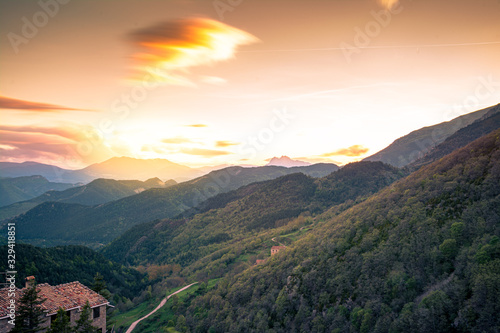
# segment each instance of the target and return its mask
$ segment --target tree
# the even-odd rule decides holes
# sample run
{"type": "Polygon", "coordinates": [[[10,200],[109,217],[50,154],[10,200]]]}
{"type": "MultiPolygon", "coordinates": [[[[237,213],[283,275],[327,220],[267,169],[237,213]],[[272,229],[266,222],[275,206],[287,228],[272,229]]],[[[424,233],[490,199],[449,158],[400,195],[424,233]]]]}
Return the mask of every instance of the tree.
{"type": "Polygon", "coordinates": [[[48,329],[47,333],[71,333],[72,331],[70,323],[70,319],[65,310],[61,308],[59,308],[56,318],[52,323],[49,330],[48,329]]]}
{"type": "Polygon", "coordinates": [[[177,322],[175,328],[177,330],[181,332],[185,332],[187,330],[186,321],[185,317],[183,315],[179,315],[181,316],[177,317],[177,322]]]}
{"type": "Polygon", "coordinates": [[[94,280],[92,286],[92,290],[98,293],[99,293],[106,288],[106,284],[104,280],[104,277],[98,272],[97,272],[94,277],[94,280]]]}
{"type": "Polygon", "coordinates": [[[111,296],[110,292],[107,290],[107,286],[103,276],[98,272],[97,272],[94,277],[94,281],[91,289],[104,297],[104,298],[109,299],[111,296]]]}
{"type": "Polygon", "coordinates": [[[76,324],[75,331],[79,333],[94,333],[99,329],[93,326],[92,325],[91,314],[91,310],[88,300],[82,309],[82,310],[80,314],[80,318],[76,321],[76,324]]]}
{"type": "Polygon", "coordinates": [[[457,241],[454,239],[447,239],[443,241],[443,242],[439,247],[439,249],[443,254],[446,258],[452,259],[457,255],[458,251],[457,241]]]}
{"type": "Polygon", "coordinates": [[[45,322],[45,313],[41,306],[45,300],[41,298],[35,284],[34,285],[26,289],[19,301],[19,305],[15,320],[15,325],[11,332],[14,333],[34,333],[39,332],[44,329],[40,326],[45,322]]]}

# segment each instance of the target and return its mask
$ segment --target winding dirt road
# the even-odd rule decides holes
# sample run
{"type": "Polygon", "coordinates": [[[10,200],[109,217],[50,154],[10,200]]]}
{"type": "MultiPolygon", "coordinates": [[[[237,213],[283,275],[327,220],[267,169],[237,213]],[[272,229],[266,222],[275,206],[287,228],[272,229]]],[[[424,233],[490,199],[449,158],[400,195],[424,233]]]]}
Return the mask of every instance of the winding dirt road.
{"type": "Polygon", "coordinates": [[[278,237],[275,237],[271,239],[273,241],[277,243],[282,246],[286,247],[286,245],[281,243],[275,239],[278,237]]]}
{"type": "Polygon", "coordinates": [[[183,291],[197,283],[199,282],[196,282],[184,287],[173,293],[169,295],[161,301],[159,305],[152,311],[150,313],[134,322],[132,324],[125,333],[129,333],[133,331],[139,322],[147,318],[153,314],[158,310],[165,305],[166,301],[172,296],[183,291]]]}

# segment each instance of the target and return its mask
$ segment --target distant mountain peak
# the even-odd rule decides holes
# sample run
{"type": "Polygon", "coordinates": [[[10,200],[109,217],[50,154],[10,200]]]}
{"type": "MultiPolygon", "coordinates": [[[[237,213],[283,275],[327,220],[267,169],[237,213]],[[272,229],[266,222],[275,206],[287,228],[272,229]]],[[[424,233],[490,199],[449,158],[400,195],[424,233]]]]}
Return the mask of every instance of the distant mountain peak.
{"type": "Polygon", "coordinates": [[[294,160],[287,156],[282,156],[280,157],[273,157],[266,166],[274,166],[291,167],[295,167],[308,166],[312,164],[310,163],[298,160],[294,160]]]}

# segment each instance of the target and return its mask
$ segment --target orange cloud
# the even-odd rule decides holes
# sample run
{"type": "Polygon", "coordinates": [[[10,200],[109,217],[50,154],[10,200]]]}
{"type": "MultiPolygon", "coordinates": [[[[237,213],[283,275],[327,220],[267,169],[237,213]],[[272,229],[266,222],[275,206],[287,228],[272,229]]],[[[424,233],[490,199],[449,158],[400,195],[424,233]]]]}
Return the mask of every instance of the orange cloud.
{"type": "Polygon", "coordinates": [[[357,157],[366,154],[369,150],[369,149],[361,145],[355,145],[348,148],[343,148],[330,153],[323,154],[320,156],[324,157],[341,156],[357,157]]]}
{"type": "Polygon", "coordinates": [[[220,147],[221,148],[237,145],[241,144],[239,143],[228,141],[217,141],[216,143],[216,147],[220,147]]]}
{"type": "Polygon", "coordinates": [[[187,127],[199,128],[208,127],[208,125],[204,124],[191,124],[189,125],[184,125],[187,127]]]}
{"type": "Polygon", "coordinates": [[[214,64],[212,63],[228,60],[234,57],[236,49],[239,45],[249,44],[259,41],[253,35],[215,20],[207,18],[195,17],[161,23],[129,34],[130,39],[139,50],[133,57],[133,70],[132,79],[142,82],[146,81],[161,82],[178,85],[195,85],[186,75],[191,67],[214,64]]]}
{"type": "Polygon", "coordinates": [[[214,150],[197,148],[184,148],[179,151],[182,153],[192,155],[200,156],[209,158],[212,157],[227,155],[232,154],[231,152],[218,150],[214,150]]]}
{"type": "Polygon", "coordinates": [[[63,106],[51,104],[41,103],[11,98],[10,97],[0,96],[0,109],[17,110],[27,111],[34,112],[57,112],[65,110],[66,111],[91,111],[89,110],[71,108],[63,106]]]}
{"type": "MultiPolygon", "coordinates": [[[[64,127],[51,127],[29,126],[18,126],[0,125],[0,131],[5,133],[8,132],[19,134],[19,133],[23,133],[31,135],[38,134],[49,135],[53,137],[57,137],[67,139],[73,141],[81,141],[86,139],[89,135],[88,133],[89,129],[86,130],[87,134],[85,134],[81,127],[73,126],[69,124],[64,124],[64,127]]],[[[0,139],[2,142],[5,138],[3,135],[0,139]]]]}
{"type": "Polygon", "coordinates": [[[399,0],[378,0],[379,4],[388,10],[390,10],[396,6],[399,2],[399,0]]]}
{"type": "Polygon", "coordinates": [[[167,138],[162,140],[162,143],[171,144],[179,144],[187,143],[191,143],[195,142],[190,139],[182,137],[175,137],[173,138],[167,138]]]}
{"type": "Polygon", "coordinates": [[[110,157],[111,152],[104,146],[101,138],[95,130],[95,129],[89,126],[79,126],[71,124],[64,124],[64,126],[58,127],[18,126],[0,126],[0,160],[5,161],[35,161],[69,167],[80,167],[90,162],[110,157]]]}

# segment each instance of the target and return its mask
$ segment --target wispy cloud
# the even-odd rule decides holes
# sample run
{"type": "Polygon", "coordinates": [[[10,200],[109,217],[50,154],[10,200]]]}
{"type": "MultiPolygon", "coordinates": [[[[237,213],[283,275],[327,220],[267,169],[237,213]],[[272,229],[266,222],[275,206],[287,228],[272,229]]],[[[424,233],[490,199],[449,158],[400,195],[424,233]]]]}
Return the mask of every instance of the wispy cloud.
{"type": "Polygon", "coordinates": [[[217,141],[216,143],[216,147],[218,147],[222,148],[232,146],[239,145],[240,143],[229,141],[217,141]]]}
{"type": "MultiPolygon", "coordinates": [[[[57,137],[67,139],[73,141],[81,141],[86,139],[88,135],[85,134],[81,127],[76,126],[68,124],[57,127],[28,126],[22,126],[0,125],[0,129],[3,133],[30,134],[37,134],[52,136],[53,138],[57,137]]],[[[0,139],[2,142],[5,138],[3,135],[0,139]]],[[[89,129],[86,130],[88,133],[89,129]]]]}
{"type": "Polygon", "coordinates": [[[68,107],[59,105],[28,101],[2,96],[0,96],[0,109],[15,110],[35,112],[49,112],[72,111],[91,111],[93,110],[88,110],[73,108],[68,107]]]}
{"type": "Polygon", "coordinates": [[[208,125],[204,124],[190,124],[188,125],[183,125],[186,127],[201,128],[208,127],[208,125]]]}
{"type": "Polygon", "coordinates": [[[211,76],[201,76],[200,79],[201,82],[208,84],[221,86],[227,83],[227,80],[223,78],[219,77],[211,76]]]}
{"type": "Polygon", "coordinates": [[[194,143],[194,141],[190,139],[183,137],[178,136],[180,137],[168,138],[164,139],[161,141],[162,143],[171,144],[179,144],[190,143],[194,143]]]}
{"type": "Polygon", "coordinates": [[[203,149],[199,148],[183,148],[179,151],[182,153],[192,155],[200,156],[208,158],[226,155],[232,154],[231,152],[220,150],[203,149]]]}
{"type": "Polygon", "coordinates": [[[322,154],[321,157],[345,156],[352,157],[357,157],[366,154],[369,150],[369,149],[361,145],[353,145],[353,146],[346,148],[339,149],[335,151],[330,153],[322,154]]]}
{"type": "Polygon", "coordinates": [[[130,33],[129,38],[138,50],[133,56],[132,80],[136,80],[144,82],[145,78],[155,82],[164,82],[169,84],[191,86],[196,84],[186,75],[191,68],[197,66],[210,65],[216,62],[228,60],[234,57],[237,47],[241,45],[250,44],[259,40],[249,33],[212,19],[199,17],[194,17],[165,22],[130,33]]]}

